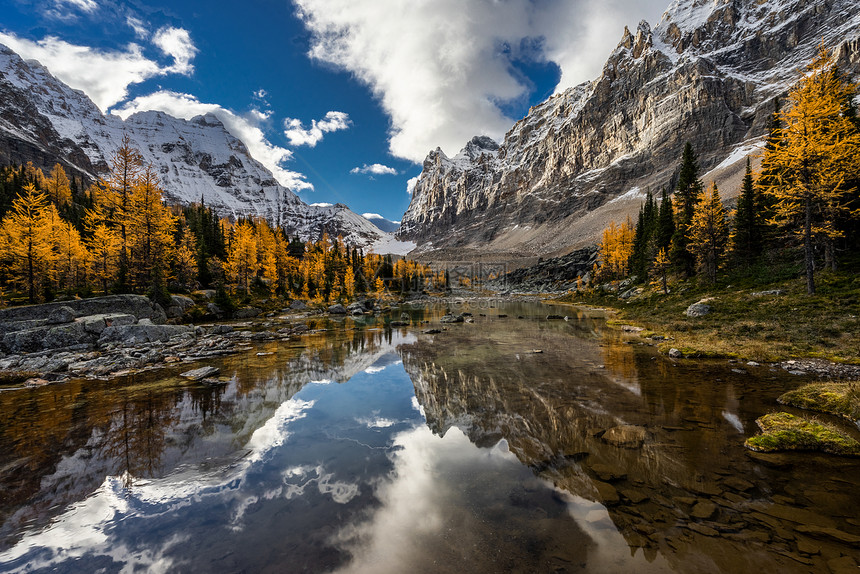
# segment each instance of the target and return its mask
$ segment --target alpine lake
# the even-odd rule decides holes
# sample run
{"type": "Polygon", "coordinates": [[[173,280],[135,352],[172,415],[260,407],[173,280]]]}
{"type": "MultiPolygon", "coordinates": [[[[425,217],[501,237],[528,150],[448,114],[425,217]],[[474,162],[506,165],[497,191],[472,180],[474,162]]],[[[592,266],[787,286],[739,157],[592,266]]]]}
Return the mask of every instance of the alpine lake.
{"type": "Polygon", "coordinates": [[[188,364],[106,380],[83,380],[0,392],[0,572],[322,572],[415,573],[455,572],[734,573],[855,572],[860,558],[860,460],[812,453],[755,454],[743,447],[744,439],[757,433],[756,418],[780,408],[777,396],[810,380],[773,367],[666,358],[644,339],[607,326],[603,311],[488,299],[415,303],[381,316],[305,318],[311,332],[289,340],[249,345],[245,351],[205,363],[220,369],[219,384],[187,381],[178,374],[201,364],[188,364]],[[443,325],[439,319],[447,312],[471,313],[470,322],[443,325]],[[391,327],[404,313],[410,325],[391,327]]]}

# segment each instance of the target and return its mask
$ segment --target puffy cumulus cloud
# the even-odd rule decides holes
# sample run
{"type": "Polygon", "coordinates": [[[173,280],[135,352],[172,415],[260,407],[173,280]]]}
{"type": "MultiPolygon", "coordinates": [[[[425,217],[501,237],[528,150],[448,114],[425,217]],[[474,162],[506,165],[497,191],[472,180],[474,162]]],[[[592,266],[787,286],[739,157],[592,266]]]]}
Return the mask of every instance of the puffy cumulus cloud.
{"type": "Polygon", "coordinates": [[[284,134],[293,146],[299,146],[306,145],[310,147],[315,147],[317,143],[323,139],[325,133],[329,133],[348,129],[352,123],[347,113],[336,111],[328,111],[322,120],[312,120],[311,127],[306,129],[301,120],[292,118],[286,118],[284,122],[285,129],[284,134]]]}
{"type": "Polygon", "coordinates": [[[314,189],[312,184],[306,181],[306,175],[283,168],[283,164],[292,158],[292,152],[269,142],[259,124],[260,116],[253,111],[246,116],[239,115],[218,105],[201,102],[192,95],[166,91],[159,91],[130,101],[114,112],[124,119],[136,112],[154,110],[187,120],[199,115],[212,114],[220,120],[231,134],[243,142],[253,157],[271,171],[280,184],[295,191],[314,189]]]}
{"type": "Polygon", "coordinates": [[[635,24],[640,15],[655,19],[666,0],[585,0],[561,2],[552,0],[372,0],[294,0],[298,15],[312,35],[309,57],[349,71],[370,87],[391,119],[390,148],[392,155],[419,162],[437,145],[452,154],[474,135],[485,134],[499,140],[514,121],[501,111],[501,104],[520,101],[528,96],[529,87],[513,64],[521,58],[556,62],[563,72],[559,90],[596,76],[606,57],[621,37],[624,22],[635,24]]]}
{"type": "Polygon", "coordinates": [[[397,175],[398,171],[391,167],[377,163],[369,165],[365,164],[361,167],[356,167],[349,171],[354,174],[388,175],[397,175]]]}
{"type": "Polygon", "coordinates": [[[173,58],[175,63],[166,70],[167,71],[182,74],[190,74],[193,70],[193,66],[191,62],[198,51],[191,39],[189,32],[185,29],[166,26],[159,29],[155,34],[153,38],[153,42],[161,51],[165,55],[173,58]]]}
{"type": "MultiPolygon", "coordinates": [[[[6,45],[25,59],[36,59],[50,70],[52,74],[71,87],[84,91],[103,112],[127,98],[129,85],[140,83],[150,78],[171,73],[189,74],[194,70],[191,61],[197,52],[187,31],[180,28],[164,27],[153,36],[153,42],[163,54],[173,58],[174,62],[171,66],[164,66],[144,56],[141,46],[135,43],[128,44],[124,50],[106,50],[72,44],[51,35],[37,41],[20,38],[12,34],[0,32],[0,42],[6,45]]],[[[126,22],[140,38],[149,34],[142,21],[129,17],[126,22]]]]}
{"type": "Polygon", "coordinates": [[[53,36],[49,36],[37,42],[19,38],[11,34],[0,32],[0,41],[25,59],[36,59],[49,69],[52,74],[71,87],[84,91],[100,109],[105,110],[127,97],[129,85],[141,82],[164,72],[157,63],[144,57],[140,46],[132,43],[123,51],[104,51],[89,47],[70,44],[53,36]]]}
{"type": "Polygon", "coordinates": [[[659,22],[662,14],[668,4],[665,0],[586,0],[579,2],[557,2],[539,2],[533,13],[533,26],[536,34],[544,39],[543,51],[545,59],[556,63],[560,67],[562,75],[555,93],[598,77],[608,55],[617,45],[621,38],[624,25],[628,25],[634,33],[637,23],[645,18],[654,28],[659,22]]]}
{"type": "Polygon", "coordinates": [[[411,196],[413,193],[419,179],[419,176],[417,176],[410,178],[407,182],[407,194],[411,196]]]}

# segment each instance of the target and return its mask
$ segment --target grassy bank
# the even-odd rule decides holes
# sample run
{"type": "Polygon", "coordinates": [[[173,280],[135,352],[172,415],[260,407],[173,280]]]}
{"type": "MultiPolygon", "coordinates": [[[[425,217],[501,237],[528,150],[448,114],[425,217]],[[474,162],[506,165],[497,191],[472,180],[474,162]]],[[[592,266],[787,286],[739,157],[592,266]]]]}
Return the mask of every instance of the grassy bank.
{"type": "Polygon", "coordinates": [[[784,412],[767,414],[756,421],[763,433],[747,440],[744,446],[758,452],[772,452],[790,450],[817,451],[844,456],[860,456],[860,443],[848,436],[836,427],[814,420],[809,420],[784,412]]]}
{"type": "Polygon", "coordinates": [[[860,382],[819,382],[806,385],[783,394],[777,401],[781,404],[788,405],[803,409],[836,415],[846,418],[852,421],[860,421],[860,382]]]}
{"type": "Polygon", "coordinates": [[[816,275],[818,292],[809,297],[801,280],[789,269],[779,277],[734,276],[713,286],[691,281],[674,284],[667,295],[657,288],[640,286],[637,293],[624,300],[618,296],[626,291],[622,286],[616,291],[595,290],[591,292],[571,293],[558,299],[562,302],[603,306],[615,309],[619,320],[640,326],[669,340],[660,345],[665,352],[671,347],[679,348],[686,356],[726,357],[760,361],[773,361],[795,358],[819,358],[848,363],[860,363],[860,275],[852,273],[821,273],[816,275]],[[689,305],[704,300],[711,312],[701,317],[687,317],[685,311],[689,305]],[[759,294],[763,291],[778,291],[778,294],[759,294]]]}

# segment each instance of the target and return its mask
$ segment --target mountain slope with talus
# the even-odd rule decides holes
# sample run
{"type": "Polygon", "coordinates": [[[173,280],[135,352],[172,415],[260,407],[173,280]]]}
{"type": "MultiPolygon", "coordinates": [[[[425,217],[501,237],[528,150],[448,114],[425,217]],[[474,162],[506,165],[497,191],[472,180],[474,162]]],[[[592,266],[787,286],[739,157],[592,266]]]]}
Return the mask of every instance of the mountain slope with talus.
{"type": "Polygon", "coordinates": [[[450,159],[440,148],[428,154],[397,236],[417,243],[425,258],[461,258],[493,256],[510,259],[559,254],[594,241],[609,221],[634,215],[648,190],[658,194],[662,187],[672,188],[684,143],[690,141],[698,153],[704,181],[717,181],[724,196],[733,197],[747,156],[760,149],[775,103],[803,73],[820,45],[830,48],[841,67],[856,77],[860,64],[860,7],[855,0],[674,0],[655,29],[643,21],[634,33],[625,28],[620,42],[607,60],[599,78],[564,91],[536,106],[508,132],[500,145],[485,136],[472,139],[460,153],[450,159]]]}
{"type": "Polygon", "coordinates": [[[377,227],[342,204],[319,206],[308,205],[289,189],[279,184],[270,171],[252,157],[244,143],[232,135],[217,117],[209,113],[186,121],[155,111],[137,113],[124,120],[114,114],[105,114],[82,92],[67,86],[36,61],[25,61],[10,49],[0,45],[0,164],[30,162],[39,167],[50,168],[56,161],[91,180],[106,172],[110,158],[119,147],[125,134],[141,153],[145,162],[155,167],[168,200],[185,205],[202,201],[223,216],[259,216],[280,224],[291,234],[305,239],[316,239],[326,232],[333,237],[341,234],[350,244],[366,246],[385,236],[377,227]]]}

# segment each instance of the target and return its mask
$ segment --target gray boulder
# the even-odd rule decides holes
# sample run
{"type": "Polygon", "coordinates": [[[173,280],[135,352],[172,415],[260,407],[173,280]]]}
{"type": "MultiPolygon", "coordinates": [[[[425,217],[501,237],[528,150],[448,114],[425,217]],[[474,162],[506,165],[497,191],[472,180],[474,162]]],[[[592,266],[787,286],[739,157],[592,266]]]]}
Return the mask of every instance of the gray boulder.
{"type": "Polygon", "coordinates": [[[291,310],[295,310],[299,311],[304,310],[307,308],[307,304],[305,301],[299,300],[295,300],[291,302],[290,307],[291,310]]]}
{"type": "Polygon", "coordinates": [[[336,304],[329,306],[327,310],[331,314],[336,314],[343,315],[347,313],[346,308],[341,304],[336,304]]]}
{"type": "Polygon", "coordinates": [[[70,307],[66,305],[62,305],[53,309],[48,313],[47,320],[48,324],[61,324],[70,323],[74,321],[76,317],[75,311],[70,307]]]}
{"type": "Polygon", "coordinates": [[[3,346],[6,351],[13,353],[19,353],[34,352],[42,349],[42,342],[51,327],[41,327],[11,332],[3,335],[3,346]]]}
{"type": "Polygon", "coordinates": [[[10,332],[27,330],[48,325],[47,319],[36,319],[32,320],[0,322],[0,336],[10,332]]]}
{"type": "Polygon", "coordinates": [[[671,348],[668,353],[669,357],[674,358],[683,358],[683,354],[679,349],[675,348],[671,348]]]}
{"type": "Polygon", "coordinates": [[[255,307],[247,307],[245,308],[239,309],[234,312],[234,317],[237,319],[244,319],[253,318],[258,316],[264,312],[260,309],[255,307]]]}
{"type": "Polygon", "coordinates": [[[443,323],[464,323],[464,315],[456,315],[448,314],[439,319],[443,323]]]}
{"type": "Polygon", "coordinates": [[[194,306],[194,300],[188,297],[180,295],[171,295],[171,305],[166,308],[165,312],[168,318],[179,318],[190,308],[194,306]]]}
{"type": "Polygon", "coordinates": [[[691,305],[685,310],[685,315],[692,318],[698,318],[707,315],[711,312],[711,306],[700,302],[691,305]]]}
{"type": "Polygon", "coordinates": [[[179,335],[194,334],[194,329],[188,326],[172,325],[140,324],[134,325],[112,326],[104,330],[98,340],[99,345],[113,342],[117,342],[127,345],[134,345],[158,341],[167,341],[171,338],[179,335]]]}
{"type": "Polygon", "coordinates": [[[144,296],[125,294],[43,304],[0,309],[0,323],[12,321],[24,321],[46,319],[56,310],[62,307],[67,307],[78,317],[91,315],[119,313],[132,315],[139,319],[144,318],[150,318],[156,323],[163,322],[166,317],[160,306],[154,303],[144,296]]]}
{"type": "Polygon", "coordinates": [[[94,335],[86,331],[84,323],[75,321],[70,323],[56,326],[49,329],[42,343],[43,347],[47,349],[53,349],[67,347],[85,343],[92,343],[95,339],[94,335]]]}
{"type": "Polygon", "coordinates": [[[121,314],[103,314],[99,315],[92,315],[78,318],[76,321],[84,325],[84,330],[91,334],[100,335],[104,329],[110,326],[115,326],[130,325],[136,323],[137,319],[133,315],[121,314]]]}

